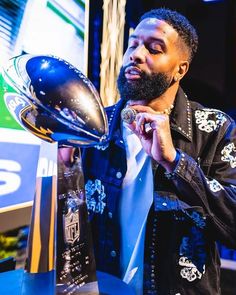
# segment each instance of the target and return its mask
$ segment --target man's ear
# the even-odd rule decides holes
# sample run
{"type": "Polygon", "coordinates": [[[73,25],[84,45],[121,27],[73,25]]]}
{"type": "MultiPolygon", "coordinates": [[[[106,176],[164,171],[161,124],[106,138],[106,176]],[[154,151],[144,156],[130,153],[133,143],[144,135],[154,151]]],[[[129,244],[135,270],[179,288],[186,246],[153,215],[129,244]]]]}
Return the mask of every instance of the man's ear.
{"type": "Polygon", "coordinates": [[[178,64],[178,69],[174,77],[174,80],[177,81],[181,80],[185,75],[187,72],[189,68],[189,63],[186,59],[185,61],[181,61],[179,65],[178,64]]]}

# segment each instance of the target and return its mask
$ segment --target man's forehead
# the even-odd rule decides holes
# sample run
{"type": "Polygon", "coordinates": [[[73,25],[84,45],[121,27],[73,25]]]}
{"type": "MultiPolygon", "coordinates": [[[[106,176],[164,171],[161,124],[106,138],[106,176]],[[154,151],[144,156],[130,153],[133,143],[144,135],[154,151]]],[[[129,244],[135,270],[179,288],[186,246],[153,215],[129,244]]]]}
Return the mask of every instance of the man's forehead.
{"type": "Polygon", "coordinates": [[[160,20],[155,18],[146,18],[139,23],[135,29],[132,35],[135,36],[140,36],[140,38],[143,34],[145,36],[149,35],[153,35],[154,38],[156,34],[161,38],[161,36],[165,38],[168,37],[176,39],[178,38],[178,34],[174,28],[166,22],[164,20],[160,20]]]}

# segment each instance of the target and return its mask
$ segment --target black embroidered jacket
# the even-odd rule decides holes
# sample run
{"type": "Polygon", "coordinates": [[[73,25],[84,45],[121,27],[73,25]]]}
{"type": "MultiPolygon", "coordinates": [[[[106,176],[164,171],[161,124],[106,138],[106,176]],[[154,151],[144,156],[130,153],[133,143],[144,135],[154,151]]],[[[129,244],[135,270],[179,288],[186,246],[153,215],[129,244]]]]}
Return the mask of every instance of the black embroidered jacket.
{"type": "MultiPolygon", "coordinates": [[[[216,246],[216,240],[232,248],[236,248],[236,130],[234,121],[224,113],[218,110],[205,108],[199,104],[188,100],[180,87],[177,94],[173,111],[170,118],[172,137],[176,148],[179,152],[180,156],[176,169],[171,175],[165,175],[164,170],[154,162],[153,166],[154,176],[154,201],[149,213],[146,231],[144,270],[144,294],[150,294],[167,295],[171,294],[192,295],[215,295],[220,294],[220,261],[216,246]]],[[[120,112],[123,106],[122,99],[117,104],[106,109],[109,123],[109,137],[106,145],[93,148],[87,148],[82,151],[87,202],[92,226],[97,267],[101,270],[119,276],[119,227],[117,215],[117,211],[122,184],[126,171],[126,155],[120,128],[120,112]]]]}

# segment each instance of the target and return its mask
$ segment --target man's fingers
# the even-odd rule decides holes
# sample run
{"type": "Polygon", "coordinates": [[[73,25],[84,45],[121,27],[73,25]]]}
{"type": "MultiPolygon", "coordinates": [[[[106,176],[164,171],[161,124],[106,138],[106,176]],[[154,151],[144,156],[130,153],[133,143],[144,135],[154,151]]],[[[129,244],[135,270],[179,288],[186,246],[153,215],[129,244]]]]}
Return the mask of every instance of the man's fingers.
{"type": "Polygon", "coordinates": [[[156,113],[152,108],[148,106],[138,105],[132,105],[129,107],[131,107],[139,113],[147,113],[154,114],[156,113]]]}

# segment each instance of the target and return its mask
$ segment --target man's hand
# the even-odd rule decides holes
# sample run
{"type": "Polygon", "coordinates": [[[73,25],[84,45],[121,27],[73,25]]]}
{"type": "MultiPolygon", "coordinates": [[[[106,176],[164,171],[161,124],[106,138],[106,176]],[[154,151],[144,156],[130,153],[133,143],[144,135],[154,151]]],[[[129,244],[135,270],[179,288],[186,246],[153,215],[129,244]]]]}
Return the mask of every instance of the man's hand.
{"type": "Polygon", "coordinates": [[[169,172],[172,172],[175,166],[174,161],[176,157],[176,151],[172,140],[170,128],[169,116],[164,114],[159,114],[151,108],[147,106],[135,105],[131,105],[138,113],[136,116],[136,120],[132,124],[128,124],[128,126],[139,138],[145,152],[161,165],[169,172]],[[150,126],[149,131],[146,130],[145,125],[150,126]]]}

